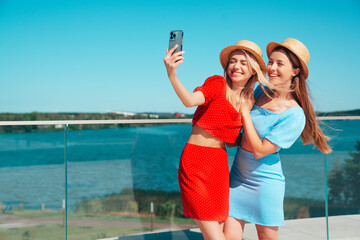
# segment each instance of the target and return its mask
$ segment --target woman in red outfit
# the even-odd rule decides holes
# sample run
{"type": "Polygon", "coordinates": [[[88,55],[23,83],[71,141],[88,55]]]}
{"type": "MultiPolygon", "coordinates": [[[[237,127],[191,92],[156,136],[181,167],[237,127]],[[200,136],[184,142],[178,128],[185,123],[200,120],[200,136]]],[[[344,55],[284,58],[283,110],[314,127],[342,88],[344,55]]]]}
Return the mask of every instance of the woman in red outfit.
{"type": "Polygon", "coordinates": [[[242,40],[235,44],[224,48],[220,54],[220,61],[224,69],[225,78],[217,75],[207,78],[204,84],[196,89],[191,93],[184,87],[177,77],[177,66],[184,62],[183,51],[174,54],[177,46],[167,51],[164,61],[170,81],[177,95],[186,107],[198,106],[194,114],[191,135],[183,151],[180,162],[178,178],[182,197],[184,213],[186,217],[193,218],[200,229],[205,239],[226,240],[223,231],[223,224],[228,216],[229,202],[229,177],[228,160],[224,142],[235,143],[242,125],[239,111],[241,99],[248,99],[253,90],[255,82],[267,83],[264,74],[266,67],[260,48],[254,43],[246,40],[242,40]]]}

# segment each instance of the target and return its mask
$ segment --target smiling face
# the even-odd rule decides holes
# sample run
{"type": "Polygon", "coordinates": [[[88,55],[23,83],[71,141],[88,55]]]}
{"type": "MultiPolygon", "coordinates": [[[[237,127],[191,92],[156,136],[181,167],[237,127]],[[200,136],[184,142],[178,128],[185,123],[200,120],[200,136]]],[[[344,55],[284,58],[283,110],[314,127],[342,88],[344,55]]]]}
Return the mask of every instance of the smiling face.
{"type": "Polygon", "coordinates": [[[298,68],[293,68],[292,64],[289,59],[284,50],[276,50],[271,53],[267,67],[267,71],[269,78],[270,82],[274,84],[276,86],[283,87],[289,89],[291,84],[291,80],[299,73],[300,69],[298,68]]]}
{"type": "Polygon", "coordinates": [[[232,83],[236,85],[237,86],[244,86],[253,74],[246,57],[244,53],[240,50],[236,50],[230,55],[227,70],[227,74],[232,81],[232,83]]]}

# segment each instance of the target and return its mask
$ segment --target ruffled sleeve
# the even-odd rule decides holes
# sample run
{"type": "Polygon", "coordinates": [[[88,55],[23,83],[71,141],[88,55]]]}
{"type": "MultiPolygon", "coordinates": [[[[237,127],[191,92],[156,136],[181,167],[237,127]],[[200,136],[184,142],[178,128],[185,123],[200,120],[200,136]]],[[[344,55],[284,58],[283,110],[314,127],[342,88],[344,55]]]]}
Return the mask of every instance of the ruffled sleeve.
{"type": "Polygon", "coordinates": [[[224,77],[216,75],[213,76],[208,78],[207,78],[202,86],[195,88],[193,92],[200,91],[202,92],[205,98],[205,102],[204,105],[205,105],[212,101],[218,96],[219,96],[224,89],[225,87],[225,81],[224,77]]]}
{"type": "Polygon", "coordinates": [[[301,107],[293,107],[293,109],[288,109],[285,115],[281,116],[277,122],[268,134],[264,138],[268,139],[271,142],[284,149],[288,148],[298,139],[302,132],[305,126],[305,115],[301,107]]]}

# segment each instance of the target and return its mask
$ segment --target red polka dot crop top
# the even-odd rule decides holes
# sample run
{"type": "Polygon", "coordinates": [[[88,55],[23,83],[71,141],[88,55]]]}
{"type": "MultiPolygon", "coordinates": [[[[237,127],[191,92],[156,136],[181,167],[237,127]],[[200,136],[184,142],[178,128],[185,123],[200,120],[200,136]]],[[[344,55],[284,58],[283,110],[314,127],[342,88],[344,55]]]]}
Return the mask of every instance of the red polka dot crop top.
{"type": "Polygon", "coordinates": [[[234,143],[240,132],[242,125],[240,113],[238,112],[226,98],[226,81],[224,77],[215,75],[206,79],[203,85],[194,89],[194,92],[201,91],[204,95],[205,99],[205,103],[199,106],[196,110],[192,121],[192,125],[198,125],[213,136],[225,142],[234,143]]]}

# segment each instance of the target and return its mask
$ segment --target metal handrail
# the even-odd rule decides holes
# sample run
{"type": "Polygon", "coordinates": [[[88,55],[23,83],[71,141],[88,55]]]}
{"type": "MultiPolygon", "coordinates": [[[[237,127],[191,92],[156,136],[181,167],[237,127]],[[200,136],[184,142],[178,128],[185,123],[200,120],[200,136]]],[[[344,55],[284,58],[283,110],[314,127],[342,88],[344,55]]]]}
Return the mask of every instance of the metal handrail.
{"type": "MultiPolygon", "coordinates": [[[[66,125],[66,124],[70,125],[93,124],[140,124],[163,123],[191,123],[193,119],[125,119],[121,120],[62,120],[40,121],[0,121],[0,126],[4,126],[39,125],[66,125]]],[[[360,116],[323,116],[321,117],[317,117],[317,119],[322,121],[327,120],[360,120],[360,116]]]]}
{"type": "Polygon", "coordinates": [[[0,121],[0,126],[6,126],[33,125],[67,125],[65,124],[71,125],[92,124],[139,124],[160,123],[191,123],[192,119],[129,119],[127,120],[65,120],[43,121],[0,121]]]}

